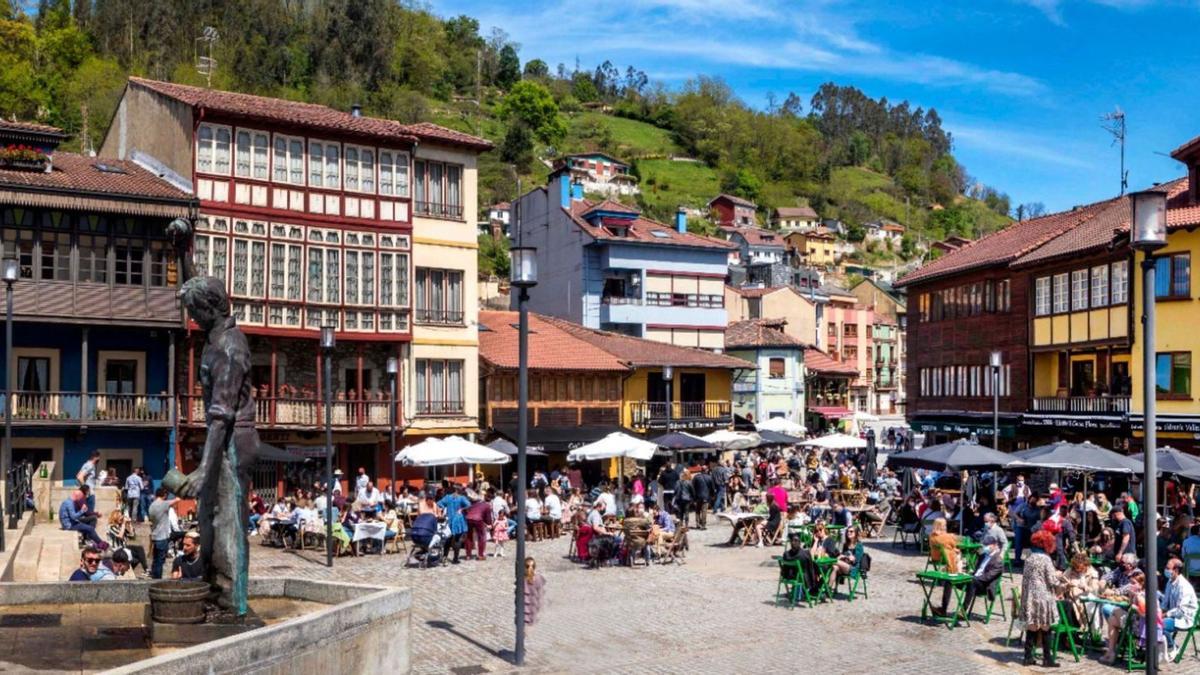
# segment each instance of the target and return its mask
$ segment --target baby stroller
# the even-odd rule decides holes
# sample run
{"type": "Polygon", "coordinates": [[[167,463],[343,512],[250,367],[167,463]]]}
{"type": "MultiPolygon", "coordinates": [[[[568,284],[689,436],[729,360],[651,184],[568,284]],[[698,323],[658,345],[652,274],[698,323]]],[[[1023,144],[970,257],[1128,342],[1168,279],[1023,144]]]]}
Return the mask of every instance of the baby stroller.
{"type": "Polygon", "coordinates": [[[435,515],[431,514],[421,514],[414,519],[409,531],[413,545],[406,559],[405,565],[410,566],[415,558],[420,568],[426,568],[431,563],[439,563],[441,556],[441,545],[449,535],[448,525],[444,523],[439,524],[435,515]]]}

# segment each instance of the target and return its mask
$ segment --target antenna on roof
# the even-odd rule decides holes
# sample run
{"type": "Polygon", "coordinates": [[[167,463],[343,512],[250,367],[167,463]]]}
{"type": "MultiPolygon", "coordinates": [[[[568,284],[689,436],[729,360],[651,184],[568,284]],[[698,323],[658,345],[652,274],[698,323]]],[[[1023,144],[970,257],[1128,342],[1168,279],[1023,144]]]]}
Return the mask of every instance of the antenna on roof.
{"type": "Polygon", "coordinates": [[[1101,127],[1110,133],[1114,137],[1113,144],[1120,144],[1120,195],[1123,196],[1127,188],[1128,173],[1125,169],[1126,118],[1124,112],[1117,106],[1114,111],[1101,116],[1101,127]]]}
{"type": "Polygon", "coordinates": [[[211,77],[217,66],[216,60],[212,58],[212,51],[214,43],[219,39],[218,31],[213,26],[206,26],[203,30],[201,37],[196,39],[196,42],[204,44],[198,50],[203,49],[207,49],[207,55],[199,55],[197,58],[196,68],[198,73],[206,77],[206,87],[211,89],[211,77]]]}

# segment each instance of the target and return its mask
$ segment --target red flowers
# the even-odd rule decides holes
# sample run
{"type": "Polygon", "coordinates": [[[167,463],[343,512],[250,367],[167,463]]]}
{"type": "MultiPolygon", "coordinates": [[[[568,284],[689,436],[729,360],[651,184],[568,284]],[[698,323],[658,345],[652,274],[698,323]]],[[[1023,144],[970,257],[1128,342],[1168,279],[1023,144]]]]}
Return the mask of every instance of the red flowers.
{"type": "Polygon", "coordinates": [[[0,161],[14,161],[43,162],[48,159],[48,154],[39,148],[26,145],[11,144],[6,147],[0,149],[0,161]]]}

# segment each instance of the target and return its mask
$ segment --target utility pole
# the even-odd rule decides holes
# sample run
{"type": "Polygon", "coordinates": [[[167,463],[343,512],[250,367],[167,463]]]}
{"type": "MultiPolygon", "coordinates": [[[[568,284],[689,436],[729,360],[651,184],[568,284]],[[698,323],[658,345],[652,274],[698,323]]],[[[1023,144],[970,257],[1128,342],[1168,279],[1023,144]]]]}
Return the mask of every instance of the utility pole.
{"type": "Polygon", "coordinates": [[[1125,168],[1126,116],[1119,106],[1114,111],[1101,116],[1102,127],[1114,137],[1113,144],[1119,144],[1120,150],[1120,195],[1124,196],[1128,183],[1128,174],[1125,168]]]}

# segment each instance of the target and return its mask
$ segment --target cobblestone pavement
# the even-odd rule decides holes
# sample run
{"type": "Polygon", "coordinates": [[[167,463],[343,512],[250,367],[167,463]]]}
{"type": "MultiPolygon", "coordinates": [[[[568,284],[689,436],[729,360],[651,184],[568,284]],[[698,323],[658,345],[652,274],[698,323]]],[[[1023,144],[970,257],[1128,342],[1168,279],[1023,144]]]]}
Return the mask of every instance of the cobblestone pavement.
{"type": "MultiPolygon", "coordinates": [[[[772,606],[778,570],[769,556],[781,553],[781,548],[725,548],[730,529],[722,523],[704,531],[691,530],[691,551],[685,565],[589,570],[565,558],[569,538],[533,543],[528,546],[547,582],[546,605],[537,625],[528,628],[526,672],[543,673],[785,673],[816,666],[823,673],[881,672],[918,673],[951,670],[958,673],[1039,672],[1020,666],[1020,646],[1003,646],[1008,621],[997,618],[987,625],[977,621],[954,630],[920,623],[921,591],[913,576],[924,564],[917,552],[892,548],[889,538],[869,543],[873,559],[869,599],[844,600],[791,610],[772,606]]],[[[508,543],[508,557],[424,570],[402,568],[402,556],[390,555],[337,559],[332,570],[325,568],[322,551],[289,552],[258,546],[255,538],[251,548],[252,573],[408,586],[413,589],[413,641],[414,673],[515,672],[504,651],[512,646],[513,543],[508,543]]],[[[1062,672],[1124,672],[1098,663],[1096,654],[1087,654],[1079,665],[1061,654],[1062,672]]],[[[1200,673],[1200,660],[1190,659],[1162,670],[1171,673],[1200,673]]],[[[1015,585],[1005,579],[1004,594],[1015,585]]]]}

